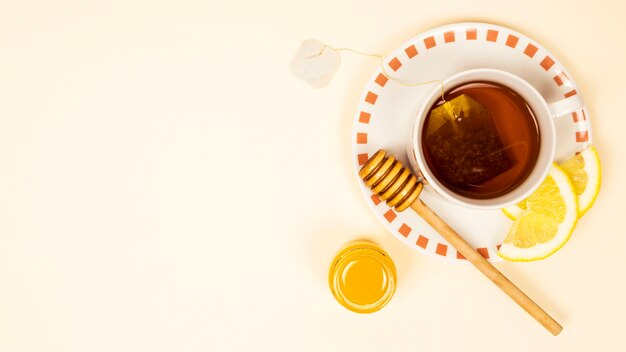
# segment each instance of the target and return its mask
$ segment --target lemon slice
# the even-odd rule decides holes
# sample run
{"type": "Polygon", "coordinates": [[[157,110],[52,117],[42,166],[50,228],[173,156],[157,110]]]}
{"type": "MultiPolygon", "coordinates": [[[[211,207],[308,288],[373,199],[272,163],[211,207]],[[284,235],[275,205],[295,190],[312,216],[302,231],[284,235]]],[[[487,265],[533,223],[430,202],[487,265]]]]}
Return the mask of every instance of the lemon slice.
{"type": "MultiPolygon", "coordinates": [[[[574,186],[575,191],[578,198],[579,206],[578,218],[582,217],[592,206],[599,192],[601,181],[601,169],[599,157],[595,147],[592,146],[560,165],[570,178],[574,186]]],[[[526,199],[524,201],[502,209],[505,215],[512,220],[516,219],[520,213],[526,210],[526,199]]]]}
{"type": "Polygon", "coordinates": [[[591,146],[571,159],[560,165],[571,179],[576,193],[578,197],[579,205],[579,217],[582,217],[592,206],[599,192],[601,181],[601,169],[599,156],[595,147],[591,146]]]}
{"type": "Polygon", "coordinates": [[[520,210],[498,253],[502,258],[512,261],[532,261],[546,258],[562,247],[567,241],[576,225],[578,216],[578,201],[573,184],[563,169],[554,164],[550,171],[548,176],[536,191],[529,196],[520,206],[520,210]]]}

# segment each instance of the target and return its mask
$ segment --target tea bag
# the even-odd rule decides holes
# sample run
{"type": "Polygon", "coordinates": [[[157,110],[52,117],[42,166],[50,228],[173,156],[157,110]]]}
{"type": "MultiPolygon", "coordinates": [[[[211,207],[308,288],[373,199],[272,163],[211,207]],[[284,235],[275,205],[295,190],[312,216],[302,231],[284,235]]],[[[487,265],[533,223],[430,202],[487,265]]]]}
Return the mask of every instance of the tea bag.
{"type": "Polygon", "coordinates": [[[303,42],[292,60],[290,66],[291,73],[296,77],[306,82],[315,88],[321,88],[326,87],[340,66],[341,60],[339,52],[327,46],[323,43],[315,39],[308,39],[303,42]]]}
{"type": "Polygon", "coordinates": [[[442,104],[431,111],[426,129],[426,142],[433,164],[437,165],[437,171],[444,180],[455,186],[472,185],[479,185],[510,169],[513,165],[504,147],[489,110],[465,93],[442,104]]]}

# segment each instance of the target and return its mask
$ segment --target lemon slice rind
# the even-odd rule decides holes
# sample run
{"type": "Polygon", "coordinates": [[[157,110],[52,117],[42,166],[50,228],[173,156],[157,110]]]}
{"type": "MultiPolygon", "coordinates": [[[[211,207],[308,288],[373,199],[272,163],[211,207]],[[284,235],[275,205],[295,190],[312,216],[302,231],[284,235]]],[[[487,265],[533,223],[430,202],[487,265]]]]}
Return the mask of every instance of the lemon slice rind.
{"type": "Polygon", "coordinates": [[[596,149],[593,146],[580,153],[585,161],[585,170],[588,176],[588,182],[584,192],[578,196],[579,198],[579,217],[582,217],[593,205],[598,195],[601,184],[602,175],[599,156],[596,149]]]}

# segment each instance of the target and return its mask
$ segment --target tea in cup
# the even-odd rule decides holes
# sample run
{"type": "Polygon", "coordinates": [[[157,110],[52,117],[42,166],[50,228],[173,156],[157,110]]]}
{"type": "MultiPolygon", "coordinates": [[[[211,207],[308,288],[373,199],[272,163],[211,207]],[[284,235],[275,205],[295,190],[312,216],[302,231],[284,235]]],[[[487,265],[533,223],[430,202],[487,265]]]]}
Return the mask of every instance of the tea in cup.
{"type": "Polygon", "coordinates": [[[464,206],[480,209],[491,209],[504,207],[519,202],[531,194],[541,183],[548,173],[554,159],[556,144],[556,134],[554,118],[582,108],[582,101],[577,95],[549,104],[535,88],[523,79],[508,72],[492,69],[473,69],[457,74],[442,82],[446,90],[443,96],[439,87],[428,94],[415,119],[409,145],[409,159],[414,170],[419,171],[434,190],[448,200],[464,206]]]}

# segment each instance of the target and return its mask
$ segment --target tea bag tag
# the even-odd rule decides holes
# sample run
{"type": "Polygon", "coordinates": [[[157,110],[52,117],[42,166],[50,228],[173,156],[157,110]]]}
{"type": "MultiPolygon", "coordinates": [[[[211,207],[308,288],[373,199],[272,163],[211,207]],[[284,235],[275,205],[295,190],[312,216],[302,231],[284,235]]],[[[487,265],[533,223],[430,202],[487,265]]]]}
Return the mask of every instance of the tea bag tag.
{"type": "Polygon", "coordinates": [[[304,81],[315,88],[322,88],[327,86],[340,66],[341,60],[339,52],[316,39],[310,39],[303,41],[293,58],[290,65],[291,74],[304,81]]]}

